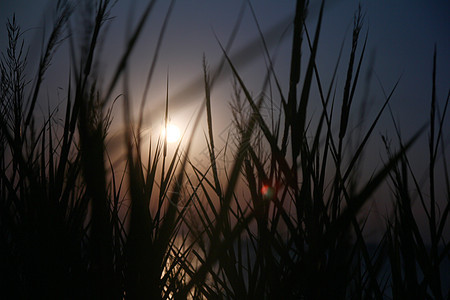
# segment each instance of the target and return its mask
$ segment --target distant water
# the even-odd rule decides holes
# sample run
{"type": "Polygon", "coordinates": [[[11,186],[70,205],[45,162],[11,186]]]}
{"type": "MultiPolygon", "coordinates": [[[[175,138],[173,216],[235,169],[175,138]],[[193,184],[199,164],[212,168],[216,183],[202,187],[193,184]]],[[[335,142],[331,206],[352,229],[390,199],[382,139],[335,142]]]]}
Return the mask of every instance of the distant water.
{"type": "MultiPolygon", "coordinates": [[[[440,268],[441,283],[443,294],[445,299],[450,299],[450,260],[448,256],[442,261],[440,268]]],[[[374,253],[377,247],[377,244],[368,244],[367,246],[370,254],[374,253]]],[[[419,283],[423,278],[420,266],[417,264],[417,269],[419,283]]],[[[389,268],[391,268],[389,264],[385,263],[384,268],[381,272],[390,272],[389,268]]],[[[390,296],[391,291],[388,287],[386,296],[390,296]]],[[[439,253],[442,253],[443,247],[439,247],[439,253]]],[[[427,247],[428,252],[430,251],[430,247],[427,247]]]]}
{"type": "MultiPolygon", "coordinates": [[[[450,260],[448,256],[442,261],[440,269],[441,271],[441,281],[442,291],[445,299],[450,299],[450,260]]],[[[377,244],[373,243],[367,244],[370,256],[374,254],[377,248],[377,244]]],[[[379,272],[382,274],[390,272],[390,265],[389,265],[386,256],[386,260],[383,269],[379,272]]],[[[421,273],[421,269],[419,265],[417,265],[417,270],[419,283],[423,278],[421,273]]],[[[390,285],[388,285],[385,291],[385,296],[389,298],[391,295],[390,285]]],[[[254,257],[247,258],[244,254],[243,261],[244,265],[246,265],[249,259],[254,262],[254,257]]],[[[246,242],[242,239],[242,253],[246,253],[246,246],[247,248],[246,242]]],[[[439,253],[442,253],[444,247],[440,247],[439,253]]],[[[246,286],[249,282],[245,282],[246,286]]]]}

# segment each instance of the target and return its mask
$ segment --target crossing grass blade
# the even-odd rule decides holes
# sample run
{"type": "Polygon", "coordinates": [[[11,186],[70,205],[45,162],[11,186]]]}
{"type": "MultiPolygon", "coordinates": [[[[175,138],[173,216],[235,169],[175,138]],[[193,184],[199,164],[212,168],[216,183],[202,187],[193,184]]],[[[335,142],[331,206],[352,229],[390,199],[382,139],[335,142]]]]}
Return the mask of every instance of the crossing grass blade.
{"type": "MultiPolygon", "coordinates": [[[[147,141],[142,132],[146,103],[175,1],[170,2],[157,39],[137,115],[132,113],[135,94],[130,92],[131,57],[157,1],[150,1],[145,7],[104,90],[95,66],[104,31],[114,1],[101,0],[85,14],[89,24],[76,24],[71,17],[76,7],[69,1],[58,1],[54,26],[44,45],[32,87],[27,86],[26,73],[28,60],[21,30],[14,17],[7,25],[8,50],[1,58],[0,151],[0,287],[5,298],[192,299],[345,299],[423,298],[445,299],[449,292],[444,280],[449,259],[450,245],[446,239],[450,206],[450,183],[447,164],[446,121],[450,92],[442,105],[438,93],[438,51],[435,47],[432,64],[429,123],[418,129],[412,137],[404,139],[390,106],[400,79],[384,97],[365,131],[361,129],[356,140],[350,129],[359,94],[369,36],[361,37],[364,15],[359,7],[356,11],[350,45],[343,40],[329,83],[325,83],[318,56],[328,2],[321,0],[314,36],[310,35],[307,23],[308,1],[296,1],[288,79],[285,92],[275,65],[276,53],[271,53],[271,37],[282,22],[264,33],[252,4],[243,2],[236,22],[225,47],[218,41],[223,56],[212,72],[203,57],[203,106],[193,118],[190,135],[185,132],[179,144],[169,145],[166,138],[151,133],[147,141]],[[46,72],[59,46],[65,41],[68,33],[70,67],[63,105],[47,108],[46,116],[38,118],[36,108],[41,97],[46,72]],[[216,82],[228,67],[233,77],[232,126],[223,147],[215,129],[219,124],[214,115],[216,82]],[[385,163],[379,169],[361,172],[365,151],[373,151],[374,133],[387,107],[391,114],[397,148],[387,135],[381,137],[386,149],[385,163]],[[247,55],[250,48],[253,57],[262,56],[266,59],[266,72],[259,95],[255,97],[243,78],[238,58],[247,55]],[[253,40],[235,55],[229,54],[249,5],[264,50],[256,55],[253,40]],[[375,240],[367,236],[376,209],[363,209],[377,201],[376,194],[387,186],[392,210],[381,216],[386,225],[375,240]],[[124,152],[120,159],[113,158],[108,145],[114,105],[120,101],[124,119],[122,141],[124,152]],[[428,162],[426,179],[419,180],[409,154],[428,129],[428,162]],[[195,133],[200,131],[200,120],[205,117],[205,166],[197,164],[192,153],[195,133]],[[345,80],[341,87],[337,78],[347,48],[345,80]],[[89,38],[77,40],[78,25],[89,38]],[[315,102],[319,105],[314,114],[309,109],[315,102]],[[114,95],[123,81],[122,94],[114,95]],[[346,147],[350,142],[355,145],[354,151],[346,147]],[[443,189],[437,184],[443,178],[443,189]],[[225,160],[232,155],[231,164],[225,160]]],[[[166,127],[171,116],[172,94],[167,73],[166,97],[163,117],[166,127]]]]}

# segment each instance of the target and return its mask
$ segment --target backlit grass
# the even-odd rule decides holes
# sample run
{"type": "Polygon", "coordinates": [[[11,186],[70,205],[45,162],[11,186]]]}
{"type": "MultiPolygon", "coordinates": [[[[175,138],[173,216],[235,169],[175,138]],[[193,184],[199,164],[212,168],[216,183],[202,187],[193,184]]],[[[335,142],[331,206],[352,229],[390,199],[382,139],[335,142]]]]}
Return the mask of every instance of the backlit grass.
{"type": "MultiPolygon", "coordinates": [[[[170,4],[149,69],[138,116],[133,116],[129,61],[156,1],[149,1],[131,34],[118,63],[104,88],[99,87],[100,75],[94,72],[99,45],[113,2],[97,0],[91,23],[77,24],[88,38],[77,40],[70,20],[76,7],[69,1],[58,2],[52,30],[44,42],[36,74],[26,74],[28,57],[21,29],[14,17],[8,20],[5,37],[10,41],[1,58],[0,155],[0,293],[4,298],[155,299],[373,299],[449,299],[449,287],[444,278],[449,265],[448,217],[450,206],[450,181],[448,173],[445,124],[449,93],[443,99],[436,92],[436,69],[439,58],[435,49],[432,74],[423,74],[423,84],[431,90],[429,122],[410,137],[403,137],[394,117],[393,136],[382,136],[386,151],[384,163],[367,178],[359,176],[367,148],[382,115],[388,114],[397,83],[388,91],[366,130],[361,129],[356,140],[349,129],[357,96],[368,37],[361,8],[355,12],[350,48],[342,47],[334,70],[319,70],[316,58],[325,4],[323,0],[314,29],[305,26],[307,1],[297,1],[292,34],[292,46],[288,90],[283,90],[273,66],[272,57],[265,43],[264,33],[259,30],[267,66],[260,93],[256,96],[248,88],[228,52],[237,30],[224,45],[216,40],[223,54],[219,69],[210,70],[205,57],[203,66],[204,105],[190,123],[193,132],[200,131],[199,122],[206,119],[207,169],[197,166],[190,153],[193,141],[190,132],[182,133],[181,139],[168,151],[168,139],[156,134],[147,144],[142,137],[143,112],[154,72],[160,48],[174,3],[170,4]],[[63,113],[50,106],[44,120],[38,119],[36,106],[42,94],[42,84],[53,57],[62,43],[67,43],[71,51],[63,113]],[[215,104],[212,93],[218,73],[224,67],[231,68],[234,87],[230,101],[233,124],[225,149],[217,146],[212,108],[215,104]],[[383,216],[386,225],[375,245],[366,235],[367,207],[381,188],[390,187],[391,210],[383,216]],[[114,163],[106,146],[113,120],[113,104],[123,111],[122,158],[120,168],[114,163]],[[428,135],[427,176],[424,184],[414,171],[408,152],[422,135],[428,135]],[[339,64],[346,64],[345,81],[336,81],[339,64]],[[416,210],[426,216],[427,228],[420,228],[416,210]],[[323,72],[333,72],[329,83],[321,80],[323,72]],[[321,109],[312,113],[308,109],[314,100],[321,109]],[[221,161],[224,152],[233,157],[232,163],[221,161]],[[444,185],[436,184],[436,178],[443,178],[444,185]],[[349,142],[356,146],[349,151],[349,142]]],[[[170,79],[167,75],[164,128],[169,127],[170,79]]],[[[255,23],[259,22],[249,4],[255,23]]]]}

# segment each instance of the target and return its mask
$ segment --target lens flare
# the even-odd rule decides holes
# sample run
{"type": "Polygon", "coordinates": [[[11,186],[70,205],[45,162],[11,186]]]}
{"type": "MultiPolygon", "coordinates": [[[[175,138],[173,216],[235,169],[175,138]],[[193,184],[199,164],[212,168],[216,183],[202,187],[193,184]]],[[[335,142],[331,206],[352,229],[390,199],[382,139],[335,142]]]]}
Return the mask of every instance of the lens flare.
{"type": "Polygon", "coordinates": [[[261,193],[264,198],[271,199],[275,194],[275,190],[272,186],[265,184],[264,184],[261,189],[261,193]]]}

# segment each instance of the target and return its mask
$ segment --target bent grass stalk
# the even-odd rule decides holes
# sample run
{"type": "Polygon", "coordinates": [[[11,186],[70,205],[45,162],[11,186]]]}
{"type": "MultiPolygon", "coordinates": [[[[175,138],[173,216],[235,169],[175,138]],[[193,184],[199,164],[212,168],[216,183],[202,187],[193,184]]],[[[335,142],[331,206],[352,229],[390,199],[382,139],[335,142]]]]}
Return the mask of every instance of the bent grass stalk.
{"type": "MultiPolygon", "coordinates": [[[[358,45],[363,19],[360,8],[356,13],[343,97],[339,107],[336,78],[345,46],[343,42],[329,85],[322,81],[316,54],[320,46],[319,39],[325,6],[323,0],[312,41],[305,22],[307,7],[306,1],[297,1],[292,47],[289,85],[286,99],[254,10],[250,5],[268,63],[261,96],[254,97],[239,73],[239,67],[228,53],[242,20],[238,19],[226,47],[218,42],[223,54],[219,68],[210,74],[205,57],[203,63],[204,105],[192,125],[194,133],[205,110],[207,129],[205,137],[210,164],[204,171],[188,157],[193,138],[186,137],[176,146],[172,157],[168,155],[167,140],[159,137],[144,156],[141,132],[143,112],[134,121],[129,90],[129,59],[155,3],[151,0],[142,15],[104,92],[99,88],[92,70],[103,29],[113,2],[99,1],[87,44],[78,44],[74,34],[69,38],[73,67],[68,74],[65,114],[62,125],[56,122],[56,108],[48,108],[48,116],[41,122],[34,117],[45,73],[56,50],[63,41],[64,31],[74,8],[70,2],[61,2],[53,29],[45,44],[34,85],[27,91],[25,68],[27,61],[20,29],[13,18],[7,25],[9,47],[1,62],[1,90],[0,139],[3,145],[0,152],[0,258],[0,284],[3,295],[27,298],[37,295],[49,298],[161,299],[262,298],[394,298],[398,299],[416,297],[442,299],[449,296],[442,281],[443,266],[449,258],[450,244],[444,239],[450,208],[450,190],[444,135],[448,96],[441,116],[436,86],[437,49],[433,61],[429,146],[429,193],[424,190],[414,174],[407,152],[427,128],[423,127],[405,142],[394,120],[400,150],[396,151],[384,136],[388,160],[368,181],[354,182],[362,156],[385,109],[393,97],[397,81],[354,150],[344,161],[343,147],[351,137],[348,131],[352,109],[357,101],[358,80],[363,64],[368,34],[360,51],[358,45]],[[218,74],[226,64],[230,67],[234,79],[233,128],[239,137],[229,139],[222,150],[218,147],[213,126],[213,87],[218,74]],[[370,202],[375,192],[385,183],[392,183],[393,217],[386,216],[387,228],[373,252],[364,234],[369,215],[362,215],[361,209],[370,202]],[[119,177],[106,145],[112,118],[112,108],[105,110],[107,104],[123,100],[125,157],[119,177]],[[437,195],[436,172],[441,169],[437,159],[440,152],[444,163],[443,170],[447,192],[443,210],[437,195]],[[412,208],[416,197],[427,218],[431,243],[429,247],[412,208]],[[307,111],[313,100],[311,91],[317,85],[321,110],[316,123],[307,111]],[[235,161],[229,166],[219,158],[235,144],[235,161]],[[113,91],[123,79],[124,93],[113,100],[113,91]],[[272,79],[276,83],[277,96],[270,94],[272,79]],[[85,61],[77,61],[77,51],[84,51],[85,61]],[[261,112],[266,103],[269,108],[268,118],[261,112]],[[306,57],[305,74],[301,76],[300,68],[306,57]],[[276,102],[282,103],[280,112],[273,111],[276,102]],[[413,196],[411,186],[417,191],[413,196]]],[[[146,99],[163,37],[174,5],[172,0],[166,15],[149,71],[142,99],[146,99]]],[[[168,123],[170,96],[167,79],[164,122],[168,123]]]]}

